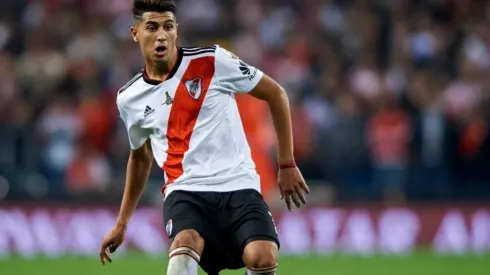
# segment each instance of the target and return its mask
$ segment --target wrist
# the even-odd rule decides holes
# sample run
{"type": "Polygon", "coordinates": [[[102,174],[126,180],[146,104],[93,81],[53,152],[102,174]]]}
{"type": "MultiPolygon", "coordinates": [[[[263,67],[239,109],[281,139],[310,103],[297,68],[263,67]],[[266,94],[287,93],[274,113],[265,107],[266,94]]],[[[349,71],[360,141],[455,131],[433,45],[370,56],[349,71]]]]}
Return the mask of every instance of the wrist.
{"type": "Polygon", "coordinates": [[[126,230],[127,226],[127,222],[119,221],[117,221],[116,226],[116,228],[126,230]]]}
{"type": "Polygon", "coordinates": [[[280,170],[285,169],[292,168],[296,168],[296,164],[294,160],[289,160],[291,161],[280,161],[278,164],[278,166],[280,170]]]}

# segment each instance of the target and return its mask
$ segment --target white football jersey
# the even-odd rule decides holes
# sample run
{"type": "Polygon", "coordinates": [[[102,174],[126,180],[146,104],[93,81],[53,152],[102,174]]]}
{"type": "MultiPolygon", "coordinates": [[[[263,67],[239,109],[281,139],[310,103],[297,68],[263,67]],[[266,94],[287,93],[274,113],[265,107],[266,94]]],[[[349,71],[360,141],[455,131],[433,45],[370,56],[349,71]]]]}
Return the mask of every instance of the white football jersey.
{"type": "Polygon", "coordinates": [[[228,51],[216,45],[212,47],[179,48],[179,58],[174,70],[164,82],[148,79],[144,70],[138,74],[118,92],[117,103],[121,117],[125,123],[131,148],[138,149],[150,138],[155,160],[164,171],[165,179],[161,192],[166,196],[175,190],[225,192],[246,189],[254,189],[260,192],[260,183],[242,125],[234,93],[247,93],[255,87],[263,76],[263,72],[245,63],[228,51]]]}

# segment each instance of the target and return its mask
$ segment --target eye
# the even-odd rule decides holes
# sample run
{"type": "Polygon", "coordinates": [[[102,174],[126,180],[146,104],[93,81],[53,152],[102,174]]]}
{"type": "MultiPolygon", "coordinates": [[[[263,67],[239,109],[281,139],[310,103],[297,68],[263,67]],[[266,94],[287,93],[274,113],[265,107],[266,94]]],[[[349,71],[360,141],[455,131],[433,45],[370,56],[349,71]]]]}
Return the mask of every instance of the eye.
{"type": "Polygon", "coordinates": [[[156,31],[157,29],[158,28],[154,25],[149,25],[147,26],[147,30],[148,30],[152,32],[156,31]]]}
{"type": "Polygon", "coordinates": [[[164,26],[164,29],[167,31],[169,31],[173,29],[173,24],[168,24],[164,26]]]}

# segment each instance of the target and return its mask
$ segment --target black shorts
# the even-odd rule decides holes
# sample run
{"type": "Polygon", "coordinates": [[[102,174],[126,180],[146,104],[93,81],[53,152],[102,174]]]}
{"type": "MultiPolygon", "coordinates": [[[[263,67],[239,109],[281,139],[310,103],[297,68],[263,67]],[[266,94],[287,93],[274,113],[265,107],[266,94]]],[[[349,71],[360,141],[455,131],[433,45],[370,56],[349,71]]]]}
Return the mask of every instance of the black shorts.
{"type": "Polygon", "coordinates": [[[205,247],[199,264],[203,270],[209,274],[216,274],[225,269],[239,269],[244,267],[242,256],[244,248],[248,243],[258,240],[269,240],[280,245],[274,221],[268,207],[260,193],[252,189],[248,189],[231,192],[205,192],[173,191],[164,201],[164,222],[166,230],[171,242],[180,231],[187,229],[194,229],[205,239],[205,247]]]}

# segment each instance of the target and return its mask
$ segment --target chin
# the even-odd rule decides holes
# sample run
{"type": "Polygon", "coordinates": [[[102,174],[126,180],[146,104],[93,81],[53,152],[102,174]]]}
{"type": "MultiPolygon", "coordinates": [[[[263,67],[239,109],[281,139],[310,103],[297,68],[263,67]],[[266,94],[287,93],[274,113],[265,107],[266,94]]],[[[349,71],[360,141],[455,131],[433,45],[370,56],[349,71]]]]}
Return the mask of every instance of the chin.
{"type": "Polygon", "coordinates": [[[163,56],[165,57],[155,57],[153,60],[154,63],[167,63],[168,61],[168,60],[167,56],[163,56]]]}

